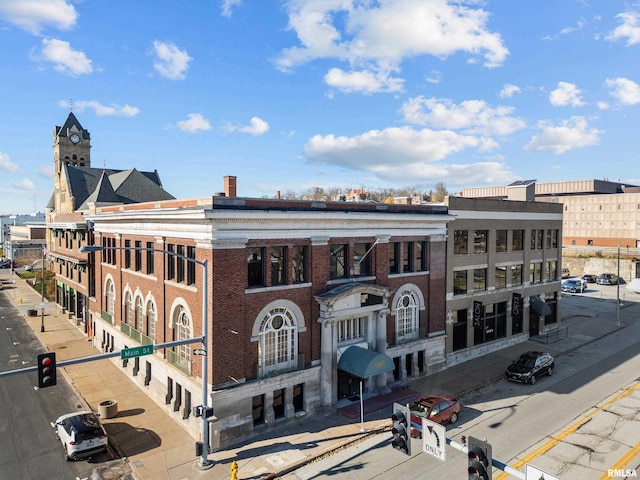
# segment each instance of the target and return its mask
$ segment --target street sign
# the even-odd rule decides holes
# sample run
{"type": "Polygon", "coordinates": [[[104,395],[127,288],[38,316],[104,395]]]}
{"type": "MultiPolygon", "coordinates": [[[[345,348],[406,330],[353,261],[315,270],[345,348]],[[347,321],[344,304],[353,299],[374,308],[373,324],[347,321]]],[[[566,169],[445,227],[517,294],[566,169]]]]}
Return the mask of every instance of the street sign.
{"type": "Polygon", "coordinates": [[[525,471],[525,480],[560,480],[559,478],[536,468],[532,466],[527,464],[525,471]]]}
{"type": "Polygon", "coordinates": [[[121,359],[128,359],[152,354],[154,349],[154,345],[144,345],[144,346],[122,349],[121,352],[121,359]]]}
{"type": "Polygon", "coordinates": [[[423,452],[433,456],[444,462],[445,461],[446,427],[422,417],[422,432],[423,452]]]}

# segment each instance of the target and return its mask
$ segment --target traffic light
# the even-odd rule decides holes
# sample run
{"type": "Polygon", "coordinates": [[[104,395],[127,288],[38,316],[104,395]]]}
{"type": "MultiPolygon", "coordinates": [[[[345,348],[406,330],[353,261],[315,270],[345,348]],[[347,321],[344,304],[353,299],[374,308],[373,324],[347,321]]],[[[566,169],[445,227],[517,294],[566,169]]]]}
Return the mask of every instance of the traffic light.
{"type": "Polygon", "coordinates": [[[486,442],[470,436],[468,439],[468,480],[492,480],[492,448],[490,444],[486,442]]]}
{"type": "Polygon", "coordinates": [[[37,358],[38,385],[39,389],[56,385],[56,357],[54,351],[49,353],[39,354],[37,358]]]}
{"type": "Polygon", "coordinates": [[[410,412],[408,407],[395,403],[393,404],[393,413],[391,418],[393,423],[392,432],[393,435],[392,446],[409,456],[411,455],[410,417],[410,412]]]}

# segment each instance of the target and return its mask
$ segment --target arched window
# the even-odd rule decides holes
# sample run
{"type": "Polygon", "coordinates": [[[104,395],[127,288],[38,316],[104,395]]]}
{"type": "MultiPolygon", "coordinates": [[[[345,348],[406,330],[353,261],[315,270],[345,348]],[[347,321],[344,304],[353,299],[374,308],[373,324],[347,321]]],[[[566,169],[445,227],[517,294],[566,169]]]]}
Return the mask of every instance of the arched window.
{"type": "Polygon", "coordinates": [[[115,286],[112,280],[108,279],[105,289],[106,295],[106,307],[107,311],[111,316],[115,315],[115,303],[116,299],[115,290],[115,286]]]}
{"type": "Polygon", "coordinates": [[[142,330],[144,323],[143,317],[144,313],[143,306],[143,301],[141,297],[137,297],[135,304],[135,324],[132,326],[137,330],[142,330]]]}
{"type": "Polygon", "coordinates": [[[156,317],[155,307],[152,301],[150,299],[147,303],[146,314],[146,334],[154,343],[155,341],[156,317]]]}
{"type": "Polygon", "coordinates": [[[415,293],[410,290],[404,290],[398,294],[395,308],[396,324],[396,334],[398,343],[413,339],[418,338],[419,318],[419,302],[415,293]]]}
{"type": "Polygon", "coordinates": [[[125,294],[125,299],[124,306],[125,310],[124,315],[124,322],[129,325],[133,327],[134,319],[134,315],[133,302],[131,294],[128,290],[125,294]]]}
{"type": "Polygon", "coordinates": [[[260,363],[259,368],[261,375],[265,375],[271,372],[289,369],[297,366],[297,327],[296,320],[292,312],[285,308],[279,307],[271,310],[265,315],[262,321],[260,329],[258,346],[259,350],[259,359],[260,363]]]}
{"type": "MultiPolygon", "coordinates": [[[[181,304],[175,311],[174,315],[173,330],[174,341],[192,339],[191,320],[188,313],[181,304]]],[[[173,348],[176,356],[176,363],[179,368],[189,373],[190,371],[190,345],[182,345],[173,348]]]]}

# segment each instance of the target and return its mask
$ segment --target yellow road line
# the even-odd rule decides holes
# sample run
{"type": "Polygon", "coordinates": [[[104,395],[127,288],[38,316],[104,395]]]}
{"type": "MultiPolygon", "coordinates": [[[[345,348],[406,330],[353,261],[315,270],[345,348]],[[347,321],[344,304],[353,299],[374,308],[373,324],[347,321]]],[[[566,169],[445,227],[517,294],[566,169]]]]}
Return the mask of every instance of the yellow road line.
{"type": "MultiPolygon", "coordinates": [[[[638,443],[628,452],[611,467],[611,469],[621,469],[625,467],[636,455],[640,454],[640,443],[638,443]]],[[[604,480],[610,478],[611,478],[607,472],[600,477],[600,480],[604,480]]]]}
{"type": "MultiPolygon", "coordinates": [[[[639,389],[640,389],[640,382],[636,382],[636,384],[626,389],[600,406],[594,408],[594,410],[580,419],[563,431],[524,457],[513,464],[512,468],[518,469],[522,468],[534,459],[540,456],[548,451],[587,422],[597,413],[603,410],[613,403],[639,389]]],[[[509,475],[503,472],[498,475],[493,477],[494,480],[505,480],[509,475]]]]}

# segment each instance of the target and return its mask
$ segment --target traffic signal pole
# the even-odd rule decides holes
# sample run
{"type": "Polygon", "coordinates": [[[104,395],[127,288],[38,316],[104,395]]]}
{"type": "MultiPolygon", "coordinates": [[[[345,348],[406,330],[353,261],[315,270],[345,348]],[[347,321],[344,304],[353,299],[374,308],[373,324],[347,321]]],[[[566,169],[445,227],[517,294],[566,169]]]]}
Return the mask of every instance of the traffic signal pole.
{"type": "MultiPolygon", "coordinates": [[[[510,466],[493,458],[492,458],[491,462],[492,466],[512,476],[521,480],[526,480],[525,473],[510,466]]],[[[468,455],[469,451],[466,446],[449,438],[446,438],[446,443],[452,447],[468,455]]]]}

